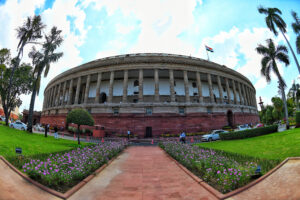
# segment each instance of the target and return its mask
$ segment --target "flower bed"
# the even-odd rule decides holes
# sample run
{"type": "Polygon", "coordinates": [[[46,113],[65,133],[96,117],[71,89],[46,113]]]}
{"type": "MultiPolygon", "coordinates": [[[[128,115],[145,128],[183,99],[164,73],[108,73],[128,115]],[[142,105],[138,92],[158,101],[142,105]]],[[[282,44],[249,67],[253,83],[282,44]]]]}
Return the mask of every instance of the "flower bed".
{"type": "Polygon", "coordinates": [[[187,144],[183,144],[176,142],[170,142],[166,142],[160,143],[160,147],[162,148],[170,155],[179,162],[190,170],[196,175],[221,192],[226,193],[243,186],[251,181],[251,175],[253,175],[255,170],[257,166],[262,164],[267,167],[271,169],[277,162],[269,164],[270,163],[262,163],[264,162],[269,162],[265,160],[261,160],[253,159],[254,160],[245,159],[245,157],[236,156],[236,158],[233,154],[230,156],[225,156],[229,154],[218,151],[207,149],[201,148],[197,146],[192,146],[187,144]]]}
{"type": "Polygon", "coordinates": [[[65,192],[70,188],[75,185],[111,159],[124,149],[126,144],[122,142],[109,142],[101,144],[79,148],[66,152],[54,154],[50,154],[48,158],[41,160],[37,159],[33,159],[26,163],[22,167],[22,171],[27,174],[33,179],[41,183],[42,184],[59,191],[65,192]]]}

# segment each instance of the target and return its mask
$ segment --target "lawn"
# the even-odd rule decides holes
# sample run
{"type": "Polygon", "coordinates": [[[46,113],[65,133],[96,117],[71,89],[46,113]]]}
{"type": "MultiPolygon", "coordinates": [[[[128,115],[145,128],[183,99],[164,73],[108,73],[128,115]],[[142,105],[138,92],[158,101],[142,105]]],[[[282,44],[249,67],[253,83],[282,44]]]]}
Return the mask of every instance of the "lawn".
{"type": "Polygon", "coordinates": [[[240,154],[255,157],[269,159],[278,159],[283,160],[288,157],[293,157],[300,156],[300,128],[289,130],[283,132],[279,132],[267,135],[261,136],[245,139],[239,140],[219,141],[208,143],[201,143],[196,145],[204,147],[216,149],[240,154]]]}
{"type": "MultiPolygon", "coordinates": [[[[22,147],[22,154],[25,156],[32,156],[40,154],[48,154],[72,149],[78,146],[77,141],[73,141],[62,139],[55,139],[51,136],[46,138],[42,135],[38,134],[32,134],[0,125],[0,154],[6,158],[14,157],[16,155],[15,150],[16,147],[22,147]]],[[[87,144],[82,144],[85,145],[87,144]]]]}

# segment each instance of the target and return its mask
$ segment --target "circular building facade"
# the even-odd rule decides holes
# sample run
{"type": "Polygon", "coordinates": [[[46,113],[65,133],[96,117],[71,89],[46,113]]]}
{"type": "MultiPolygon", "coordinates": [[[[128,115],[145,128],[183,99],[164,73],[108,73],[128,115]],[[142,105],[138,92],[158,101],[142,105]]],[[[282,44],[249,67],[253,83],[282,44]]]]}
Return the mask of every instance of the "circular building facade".
{"type": "Polygon", "coordinates": [[[168,54],[127,54],[97,60],[87,63],[64,72],[50,81],[45,90],[41,123],[66,127],[66,117],[68,112],[75,108],[83,108],[89,111],[95,120],[95,125],[100,125],[104,127],[106,133],[110,135],[119,134],[126,134],[128,129],[134,134],[143,137],[157,136],[164,133],[178,133],[183,130],[190,132],[199,132],[222,128],[223,126],[250,123],[257,123],[259,119],[256,105],[255,89],[250,81],[238,72],[221,65],[201,59],[187,56],[168,54]]]}

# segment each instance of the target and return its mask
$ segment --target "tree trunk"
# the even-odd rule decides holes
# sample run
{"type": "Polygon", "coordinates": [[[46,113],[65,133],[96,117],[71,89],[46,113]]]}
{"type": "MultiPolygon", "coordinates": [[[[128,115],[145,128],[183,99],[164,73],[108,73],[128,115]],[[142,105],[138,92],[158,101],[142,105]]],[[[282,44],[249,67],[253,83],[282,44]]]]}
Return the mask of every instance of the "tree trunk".
{"type": "Polygon", "coordinates": [[[300,67],[298,61],[292,48],[284,33],[283,33],[281,29],[280,30],[286,41],[291,51],[293,56],[298,69],[300,75],[300,67]]]}
{"type": "Polygon", "coordinates": [[[289,129],[289,125],[288,114],[287,103],[285,95],[284,86],[283,88],[282,84],[280,84],[281,94],[282,92],[282,98],[284,105],[284,112],[286,123],[286,128],[289,129]]]}
{"type": "Polygon", "coordinates": [[[34,105],[35,103],[36,93],[37,92],[36,89],[37,82],[36,84],[38,77],[42,76],[41,75],[41,72],[39,71],[36,79],[33,83],[33,88],[30,104],[28,118],[28,124],[27,131],[31,133],[32,133],[33,119],[34,105]]]}
{"type": "Polygon", "coordinates": [[[77,133],[78,139],[78,143],[80,146],[80,125],[78,125],[77,133]]]}

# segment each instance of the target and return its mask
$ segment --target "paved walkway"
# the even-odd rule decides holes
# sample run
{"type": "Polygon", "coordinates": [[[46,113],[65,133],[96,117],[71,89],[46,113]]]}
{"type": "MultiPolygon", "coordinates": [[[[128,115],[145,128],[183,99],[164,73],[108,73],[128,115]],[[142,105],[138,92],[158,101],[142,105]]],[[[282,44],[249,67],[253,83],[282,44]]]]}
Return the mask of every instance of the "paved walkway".
{"type": "Polygon", "coordinates": [[[93,179],[77,192],[70,197],[71,200],[107,200],[111,199],[116,200],[122,199],[123,200],[151,200],[149,199],[157,200],[161,199],[165,200],[172,199],[172,200],[179,199],[193,200],[198,199],[216,199],[213,195],[196,182],[181,169],[158,147],[130,147],[106,168],[93,179]]]}
{"type": "Polygon", "coordinates": [[[11,168],[6,165],[2,159],[0,159],[0,200],[32,200],[36,199],[41,200],[45,200],[52,199],[50,200],[60,199],[50,194],[30,183],[23,178],[12,170],[11,169],[11,168]]]}

